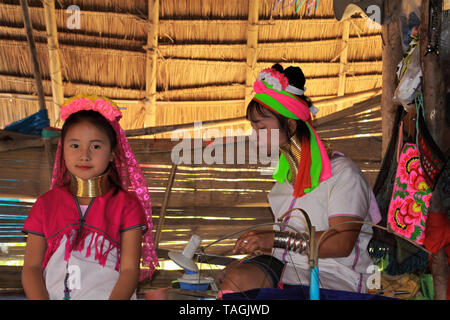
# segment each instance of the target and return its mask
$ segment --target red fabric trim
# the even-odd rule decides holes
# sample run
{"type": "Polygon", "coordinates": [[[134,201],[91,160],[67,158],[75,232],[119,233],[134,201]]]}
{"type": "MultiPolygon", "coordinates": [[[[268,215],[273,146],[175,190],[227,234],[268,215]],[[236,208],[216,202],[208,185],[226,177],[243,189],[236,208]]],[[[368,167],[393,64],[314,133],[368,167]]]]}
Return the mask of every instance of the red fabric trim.
{"type": "Polygon", "coordinates": [[[85,226],[82,230],[80,235],[78,236],[79,225],[74,225],[69,227],[68,227],[51,238],[47,239],[47,249],[42,264],[42,268],[45,269],[51,257],[59,247],[63,238],[66,237],[64,261],[66,261],[70,258],[70,254],[74,251],[82,252],[84,249],[87,236],[92,235],[91,239],[86,250],[85,257],[90,257],[92,244],[93,242],[95,246],[95,254],[94,258],[101,266],[105,266],[109,254],[114,248],[117,252],[117,259],[115,267],[115,271],[119,271],[120,262],[120,249],[118,245],[109,239],[106,235],[99,231],[90,229],[85,226]],[[109,244],[106,248],[105,243],[106,238],[109,242],[109,244]],[[99,237],[103,237],[99,246],[98,244],[99,237]],[[75,237],[71,237],[75,230],[75,237]]]}
{"type": "Polygon", "coordinates": [[[298,165],[298,171],[294,188],[293,196],[296,198],[302,197],[305,193],[305,188],[311,188],[311,175],[310,177],[311,159],[310,144],[307,138],[303,138],[301,142],[301,157],[300,162],[298,165]]]}
{"type": "Polygon", "coordinates": [[[437,253],[440,249],[445,248],[446,252],[449,257],[449,263],[450,263],[450,256],[449,256],[450,250],[450,220],[444,213],[436,212],[430,212],[428,216],[426,223],[424,244],[425,248],[433,253],[437,253]]]}
{"type": "MultiPolygon", "coordinates": [[[[426,223],[424,244],[425,248],[435,254],[443,248],[444,248],[448,259],[447,261],[450,265],[450,220],[445,213],[437,212],[430,212],[427,219],[426,223]]],[[[450,276],[448,280],[447,293],[446,299],[450,301],[450,276]]]]}

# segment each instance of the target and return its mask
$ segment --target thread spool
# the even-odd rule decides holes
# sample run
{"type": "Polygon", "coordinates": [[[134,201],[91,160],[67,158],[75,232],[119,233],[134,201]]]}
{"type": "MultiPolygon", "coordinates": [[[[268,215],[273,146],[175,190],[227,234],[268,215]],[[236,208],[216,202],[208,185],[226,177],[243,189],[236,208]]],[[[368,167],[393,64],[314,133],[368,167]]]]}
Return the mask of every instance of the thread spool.
{"type": "Polygon", "coordinates": [[[170,251],[168,254],[170,259],[174,261],[178,265],[186,270],[194,272],[198,272],[198,266],[194,263],[192,259],[201,242],[201,238],[197,235],[192,235],[188,243],[184,249],[181,253],[177,252],[170,251]]]}

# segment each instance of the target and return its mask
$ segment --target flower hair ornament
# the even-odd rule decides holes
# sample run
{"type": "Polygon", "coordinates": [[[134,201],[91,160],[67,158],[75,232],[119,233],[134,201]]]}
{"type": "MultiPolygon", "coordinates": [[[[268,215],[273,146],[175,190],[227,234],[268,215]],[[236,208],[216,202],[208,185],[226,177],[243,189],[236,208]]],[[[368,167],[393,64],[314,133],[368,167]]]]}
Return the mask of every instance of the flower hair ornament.
{"type": "MultiPolygon", "coordinates": [[[[64,121],[72,114],[82,110],[91,110],[99,113],[106,118],[116,133],[117,141],[117,146],[114,155],[114,164],[123,190],[130,190],[135,194],[145,213],[147,230],[144,235],[144,242],[142,248],[142,264],[144,267],[141,271],[141,279],[147,277],[151,277],[158,263],[152,232],[153,228],[152,217],[152,206],[145,178],[126,137],[125,131],[121,127],[119,123],[122,115],[117,105],[111,100],[107,98],[93,95],[78,95],[69,99],[61,106],[60,113],[60,117],[64,121]]],[[[67,176],[67,172],[62,153],[62,142],[60,138],[58,144],[53,171],[51,185],[51,189],[64,185],[67,176]]]]}
{"type": "MultiPolygon", "coordinates": [[[[255,82],[254,87],[255,94],[253,100],[265,107],[287,118],[304,121],[310,133],[310,140],[301,142],[303,151],[301,158],[307,159],[307,163],[301,163],[308,167],[298,172],[294,188],[294,197],[300,197],[316,188],[319,183],[331,177],[331,164],[325,147],[315,131],[312,127],[311,122],[311,113],[318,109],[313,106],[309,107],[307,103],[301,99],[292,94],[299,91],[303,94],[306,89],[299,89],[289,85],[287,77],[282,73],[274,69],[269,68],[262,71],[255,82]]],[[[279,182],[283,183],[288,175],[290,167],[288,161],[282,153],[273,177],[279,182]]]]}
{"type": "MultiPolygon", "coordinates": [[[[288,79],[280,72],[274,69],[269,68],[261,71],[258,76],[257,81],[263,81],[268,84],[273,86],[271,88],[281,91],[283,90],[287,92],[295,95],[300,96],[304,95],[306,88],[298,88],[294,86],[289,84],[288,79]]],[[[318,112],[318,108],[313,105],[309,108],[310,112],[315,116],[318,112]]]]}

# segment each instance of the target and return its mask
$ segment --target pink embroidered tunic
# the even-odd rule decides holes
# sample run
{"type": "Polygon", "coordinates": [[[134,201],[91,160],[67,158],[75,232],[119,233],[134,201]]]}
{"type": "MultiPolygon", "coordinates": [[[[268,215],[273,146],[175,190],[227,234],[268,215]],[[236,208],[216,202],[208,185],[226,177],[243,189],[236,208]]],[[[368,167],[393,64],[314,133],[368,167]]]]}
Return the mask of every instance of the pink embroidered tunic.
{"type": "Polygon", "coordinates": [[[30,212],[24,225],[23,232],[45,237],[47,246],[42,266],[44,270],[44,278],[47,290],[51,299],[108,299],[119,277],[121,232],[135,228],[145,228],[145,215],[142,207],[135,196],[130,193],[114,187],[104,195],[94,198],[88,206],[84,207],[79,205],[76,198],[69,192],[68,187],[56,187],[39,197],[30,212]]]}

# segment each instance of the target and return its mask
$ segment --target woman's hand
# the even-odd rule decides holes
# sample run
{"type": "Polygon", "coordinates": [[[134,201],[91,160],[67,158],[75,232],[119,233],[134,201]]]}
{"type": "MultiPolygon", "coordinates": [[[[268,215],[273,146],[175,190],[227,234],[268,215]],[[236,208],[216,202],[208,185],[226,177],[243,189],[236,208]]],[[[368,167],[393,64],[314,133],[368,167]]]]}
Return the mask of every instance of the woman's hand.
{"type": "Polygon", "coordinates": [[[252,254],[258,251],[262,251],[268,253],[270,253],[273,247],[274,233],[271,229],[270,231],[264,230],[251,230],[253,231],[248,231],[239,237],[236,242],[235,246],[232,253],[243,253],[252,254]]]}

